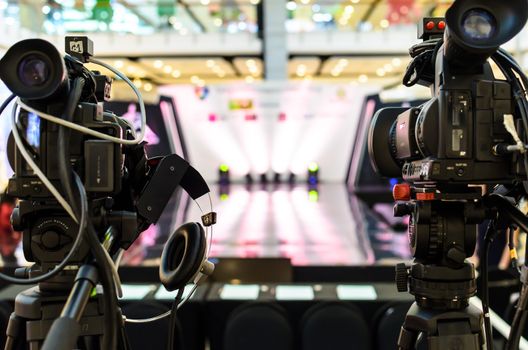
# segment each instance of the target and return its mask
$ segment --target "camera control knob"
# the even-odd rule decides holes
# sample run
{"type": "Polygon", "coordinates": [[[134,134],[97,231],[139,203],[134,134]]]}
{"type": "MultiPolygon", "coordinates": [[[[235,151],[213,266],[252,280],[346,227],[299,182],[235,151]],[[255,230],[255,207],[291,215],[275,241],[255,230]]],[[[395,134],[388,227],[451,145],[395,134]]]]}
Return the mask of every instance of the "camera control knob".
{"type": "Polygon", "coordinates": [[[11,225],[12,225],[14,230],[17,231],[23,231],[24,229],[22,226],[22,222],[20,214],[20,211],[18,207],[15,207],[12,212],[10,220],[11,220],[11,225]]]}
{"type": "Polygon", "coordinates": [[[408,292],[408,281],[409,275],[407,267],[404,263],[401,263],[396,265],[396,283],[398,292],[408,292]]]}
{"type": "Polygon", "coordinates": [[[455,246],[448,250],[447,255],[448,259],[449,259],[454,262],[459,264],[463,263],[466,257],[466,255],[464,251],[459,247],[455,246]]]}
{"type": "Polygon", "coordinates": [[[413,211],[413,207],[414,206],[409,203],[396,203],[393,208],[393,215],[396,217],[403,217],[409,215],[411,215],[413,211]]]}
{"type": "Polygon", "coordinates": [[[60,240],[60,235],[58,232],[50,230],[45,232],[41,235],[41,244],[47,249],[56,249],[60,244],[61,238],[60,240]]]}

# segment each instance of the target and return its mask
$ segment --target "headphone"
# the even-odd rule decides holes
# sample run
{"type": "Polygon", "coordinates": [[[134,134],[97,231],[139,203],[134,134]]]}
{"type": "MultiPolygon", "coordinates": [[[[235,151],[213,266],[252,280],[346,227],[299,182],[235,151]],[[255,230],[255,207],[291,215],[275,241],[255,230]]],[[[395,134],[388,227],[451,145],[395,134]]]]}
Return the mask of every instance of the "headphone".
{"type": "Polygon", "coordinates": [[[216,222],[216,214],[212,209],[212,201],[210,195],[210,190],[200,173],[178,155],[178,162],[186,162],[187,166],[180,167],[182,173],[181,177],[180,186],[195,202],[202,212],[201,222],[191,222],[184,224],[171,234],[163,249],[159,271],[160,281],[168,291],[183,290],[189,282],[194,284],[194,288],[204,282],[207,277],[213,273],[215,266],[208,259],[210,248],[210,241],[212,237],[212,227],[216,222]],[[210,211],[205,213],[197,201],[204,197],[208,197],[210,211]]]}
{"type": "MultiPolygon", "coordinates": [[[[209,250],[210,245],[206,240],[211,237],[200,223],[196,222],[189,222],[179,227],[170,237],[166,243],[163,250],[159,270],[160,281],[168,291],[183,290],[187,284],[192,283],[197,286],[203,283],[213,272],[215,267],[213,263],[208,260],[209,250]]],[[[204,216],[217,216],[212,211],[204,216]]],[[[203,216],[202,222],[207,227],[212,226],[206,224],[203,216]]]]}
{"type": "Polygon", "coordinates": [[[193,200],[197,205],[202,213],[201,222],[192,222],[184,224],[171,234],[163,249],[159,270],[160,281],[167,291],[178,291],[170,311],[147,319],[132,319],[125,317],[125,321],[131,323],[146,323],[156,321],[162,318],[170,316],[168,350],[174,349],[174,334],[177,330],[176,321],[176,312],[194,293],[199,285],[205,281],[213,272],[215,267],[208,259],[212,240],[212,227],[216,222],[216,214],[212,208],[212,202],[209,187],[199,172],[180,156],[174,154],[169,156],[172,161],[173,179],[193,200]],[[203,198],[208,199],[209,211],[204,213],[203,206],[198,202],[203,198]],[[184,291],[189,282],[193,284],[191,291],[184,296],[184,291]]]}

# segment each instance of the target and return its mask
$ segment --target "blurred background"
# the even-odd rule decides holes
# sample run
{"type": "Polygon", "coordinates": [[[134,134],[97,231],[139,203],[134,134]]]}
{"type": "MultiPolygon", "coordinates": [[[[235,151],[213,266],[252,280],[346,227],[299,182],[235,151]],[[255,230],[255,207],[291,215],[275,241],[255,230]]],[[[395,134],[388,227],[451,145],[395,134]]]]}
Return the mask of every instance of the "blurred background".
{"type": "MultiPolygon", "coordinates": [[[[215,233],[213,255],[239,257],[285,257],[300,265],[343,265],[372,264],[393,257],[410,257],[405,236],[380,235],[387,241],[373,246],[369,236],[377,229],[390,230],[392,226],[405,230],[392,218],[390,199],[391,182],[375,176],[366,157],[366,129],[374,111],[386,105],[409,105],[429,98],[427,88],[405,88],[400,84],[409,60],[408,49],[417,41],[417,23],[425,16],[443,16],[451,1],[398,0],[296,1],[266,0],[232,1],[112,0],[76,1],[0,1],[0,54],[17,41],[31,37],[46,38],[64,52],[64,35],[87,35],[94,43],[95,55],[125,73],[141,91],[149,105],[147,140],[151,154],[179,153],[187,158],[215,187],[215,195],[221,223],[215,233]],[[384,222],[362,223],[368,215],[363,212],[376,207],[384,222]],[[352,214],[350,199],[360,192],[364,194],[352,214]],[[333,254],[332,250],[340,247],[341,254],[333,254]],[[316,221],[305,223],[307,216],[316,221]]],[[[187,217],[196,217],[195,208],[174,204],[174,208],[167,210],[166,221],[153,231],[148,250],[143,246],[131,262],[156,264],[159,252],[168,234],[187,217]]],[[[113,101],[104,107],[139,122],[133,94],[124,83],[116,79],[112,91],[113,101]]],[[[5,158],[5,145],[9,131],[8,118],[2,118],[0,180],[3,189],[12,171],[5,158]]],[[[521,39],[510,45],[522,58],[521,39]]],[[[0,85],[0,96],[7,96],[8,91],[0,85]]],[[[96,69],[115,78],[109,71],[91,65],[96,69]]]]}
{"type": "MultiPolygon", "coordinates": [[[[189,160],[211,184],[213,202],[218,213],[211,254],[219,266],[212,288],[195,297],[194,302],[270,298],[278,282],[294,288],[312,288],[307,299],[303,289],[293,289],[291,300],[317,300],[321,299],[409,301],[409,296],[398,296],[392,286],[394,262],[410,262],[406,219],[393,218],[391,189],[398,179],[384,179],[375,174],[368,159],[366,131],[375,111],[386,106],[415,106],[430,98],[430,91],[424,87],[403,88],[401,81],[410,60],[408,49],[417,42],[417,25],[423,17],[442,16],[453,1],[407,0],[67,0],[0,0],[0,58],[13,43],[26,38],[44,37],[64,52],[64,35],[86,35],[94,42],[95,56],[124,72],[142,92],[147,103],[147,150],[150,156],[177,153],[189,160]]],[[[164,243],[178,225],[201,216],[199,209],[183,194],[170,203],[159,224],[144,232],[123,258],[123,279],[133,286],[128,289],[130,299],[171,299],[157,289],[156,270],[164,243]]],[[[109,72],[93,65],[89,66],[115,78],[111,101],[105,108],[138,123],[138,107],[129,87],[109,72]]],[[[26,265],[19,238],[6,224],[2,254],[4,265],[26,265]]],[[[0,191],[13,173],[5,155],[10,126],[5,114],[0,120],[0,191]]],[[[528,65],[528,30],[505,45],[525,69],[528,65]]],[[[201,335],[215,349],[222,349],[222,326],[213,327],[201,335]]],[[[188,349],[202,349],[202,341],[187,340],[188,349]]],[[[216,320],[225,320],[227,314],[222,313],[206,316],[216,320]]],[[[374,309],[361,308],[369,323],[374,309]]],[[[0,99],[10,94],[0,82],[0,99]]]]}

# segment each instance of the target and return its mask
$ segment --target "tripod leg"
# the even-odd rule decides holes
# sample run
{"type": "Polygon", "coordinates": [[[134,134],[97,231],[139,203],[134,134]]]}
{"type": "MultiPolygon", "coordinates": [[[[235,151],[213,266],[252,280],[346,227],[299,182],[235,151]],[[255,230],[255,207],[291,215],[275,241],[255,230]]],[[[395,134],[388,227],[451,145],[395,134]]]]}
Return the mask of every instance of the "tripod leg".
{"type": "Polygon", "coordinates": [[[25,327],[25,320],[18,316],[14,313],[12,313],[9,320],[6,332],[6,336],[7,336],[4,350],[17,350],[23,347],[19,346],[25,343],[24,331],[25,327]]]}
{"type": "Polygon", "coordinates": [[[402,326],[398,340],[398,349],[401,350],[411,350],[415,349],[416,343],[418,339],[419,332],[413,331],[406,329],[404,324],[404,326],[402,326]]]}

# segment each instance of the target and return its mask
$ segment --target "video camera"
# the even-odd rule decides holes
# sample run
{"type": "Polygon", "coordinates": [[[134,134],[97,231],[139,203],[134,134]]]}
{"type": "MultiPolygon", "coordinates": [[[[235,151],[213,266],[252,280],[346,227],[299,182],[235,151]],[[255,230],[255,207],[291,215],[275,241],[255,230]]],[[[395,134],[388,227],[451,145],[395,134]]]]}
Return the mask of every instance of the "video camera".
{"type": "MultiPolygon", "coordinates": [[[[511,55],[499,47],[513,38],[523,29],[528,19],[528,4],[526,0],[499,1],[489,0],[456,0],[448,10],[445,18],[425,18],[419,27],[419,36],[424,42],[410,48],[411,61],[403,80],[405,86],[419,84],[430,88],[433,97],[421,106],[414,108],[386,108],[378,111],[371,122],[368,141],[371,162],[380,175],[392,178],[402,178],[405,182],[393,186],[394,216],[410,216],[409,239],[414,260],[411,267],[401,264],[396,265],[396,281],[399,292],[409,292],[415,296],[415,302],[408,311],[398,342],[398,349],[415,349],[420,335],[425,335],[430,349],[456,348],[467,349],[493,349],[493,344],[487,287],[487,259],[489,247],[495,236],[509,231],[511,242],[516,225],[528,231],[528,219],[512,204],[527,191],[528,157],[528,102],[526,96],[528,79],[511,55]],[[479,224],[489,222],[481,249],[482,311],[469,301],[477,292],[475,266],[466,259],[475,253],[479,224]]],[[[506,349],[510,350],[518,346],[528,310],[528,287],[525,283],[506,349]]]]}
{"type": "Polygon", "coordinates": [[[409,86],[418,83],[431,89],[433,98],[422,106],[410,109],[389,108],[378,111],[372,122],[369,137],[369,149],[373,165],[381,175],[393,178],[400,177],[407,181],[415,183],[483,184],[510,183],[525,177],[525,150],[523,144],[517,151],[518,137],[511,132],[517,130],[520,135],[526,135],[526,118],[521,117],[520,106],[516,106],[517,96],[523,92],[512,80],[502,51],[498,51],[499,46],[510,40],[523,28],[528,16],[527,2],[523,0],[500,2],[485,0],[458,1],[447,11],[445,20],[440,18],[426,18],[420,26],[419,37],[427,41],[410,49],[414,59],[409,67],[404,83],[409,86]],[[490,57],[497,60],[507,80],[500,80],[494,77],[496,72],[488,61],[490,57]]]}
{"type": "MultiPolygon", "coordinates": [[[[60,171],[70,167],[81,176],[91,204],[92,215],[100,219],[98,226],[116,225],[116,231],[125,233],[118,238],[121,248],[127,248],[144,228],[144,223],[138,218],[134,204],[146,183],[156,170],[147,168],[147,161],[142,145],[127,147],[109,140],[102,140],[79,131],[61,131],[62,127],[38,116],[42,112],[52,116],[59,116],[66,121],[116,138],[133,139],[135,135],[130,124],[125,120],[104,109],[103,102],[109,100],[112,80],[96,71],[89,71],[84,65],[93,54],[93,44],[87,37],[67,37],[66,45],[67,56],[63,57],[51,43],[38,39],[25,40],[13,45],[0,62],[0,78],[27,108],[22,108],[18,115],[19,129],[23,142],[36,165],[56,188],[61,188],[60,171]],[[67,141],[63,137],[60,133],[67,134],[67,141]]],[[[26,259],[41,264],[55,264],[61,261],[71,249],[79,227],[57,202],[54,196],[25,159],[11,134],[8,143],[8,158],[15,174],[9,181],[7,192],[11,196],[22,199],[12,215],[12,223],[15,229],[23,232],[23,248],[26,259]]],[[[74,258],[73,262],[81,262],[86,256],[89,248],[85,243],[74,258]]]]}
{"type": "MultiPolygon", "coordinates": [[[[109,65],[93,57],[93,43],[86,37],[66,37],[66,54],[64,58],[51,43],[38,39],[23,40],[11,47],[0,61],[0,78],[13,93],[0,107],[0,115],[15,98],[11,118],[12,131],[8,143],[8,159],[15,173],[8,183],[7,194],[20,200],[11,217],[13,229],[23,232],[23,248],[26,259],[34,264],[27,268],[17,269],[15,277],[0,273],[0,278],[13,283],[39,285],[23,292],[17,297],[15,311],[10,320],[6,349],[25,347],[26,340],[37,350],[43,341],[43,350],[70,349],[87,340],[106,349],[116,349],[117,344],[125,344],[124,321],[117,304],[117,295],[121,294],[120,278],[116,268],[121,253],[135,241],[139,234],[158,221],[165,207],[179,186],[195,201],[209,194],[207,183],[187,161],[175,154],[147,159],[143,138],[146,128],[146,111],[140,92],[127,77],[109,65]],[[128,84],[138,97],[141,116],[141,128],[138,134],[130,122],[104,109],[104,102],[109,100],[112,81],[109,77],[88,69],[84,63],[92,63],[106,68],[128,84]],[[95,293],[99,282],[105,293],[95,293]],[[92,342],[97,335],[99,342],[92,342]]],[[[208,195],[210,210],[201,218],[205,229],[198,223],[185,224],[173,233],[163,251],[160,267],[160,280],[169,291],[178,290],[174,310],[191,296],[183,297],[183,290],[187,283],[194,283],[193,289],[213,271],[214,265],[207,260],[211,226],[217,221],[208,195]]],[[[158,319],[173,314],[168,313],[154,318],[158,319]]],[[[148,322],[152,319],[133,321],[148,322]]]]}
{"type": "MultiPolygon", "coordinates": [[[[89,71],[84,65],[93,55],[93,43],[87,37],[66,37],[66,54],[64,58],[51,43],[38,39],[24,40],[12,46],[0,62],[0,77],[11,91],[20,99],[22,107],[18,115],[18,129],[24,145],[36,165],[56,188],[67,194],[72,189],[62,188],[61,171],[67,176],[72,169],[81,176],[91,205],[90,210],[96,226],[101,228],[112,226],[119,236],[114,239],[119,243],[110,253],[119,248],[127,249],[142,231],[157,220],[173,192],[180,183],[181,176],[173,179],[168,188],[160,189],[160,177],[170,167],[185,170],[189,165],[175,155],[148,160],[144,150],[144,143],[132,144],[136,136],[133,127],[126,119],[118,117],[111,112],[104,110],[104,102],[110,98],[112,79],[95,71],[89,71]],[[72,131],[49,120],[39,117],[43,113],[53,116],[60,116],[65,121],[76,124],[72,131]],[[130,140],[129,144],[118,143],[115,139],[130,140]],[[106,140],[93,133],[108,135],[106,140]],[[161,195],[153,204],[153,196],[161,195]]],[[[12,215],[12,223],[15,229],[23,232],[23,249],[27,260],[51,266],[63,260],[72,247],[78,232],[78,226],[57,201],[46,184],[39,178],[16,145],[12,132],[8,144],[8,157],[15,174],[9,181],[8,195],[22,199],[12,215]]],[[[85,243],[74,258],[74,262],[82,262],[89,249],[85,243]]]]}

